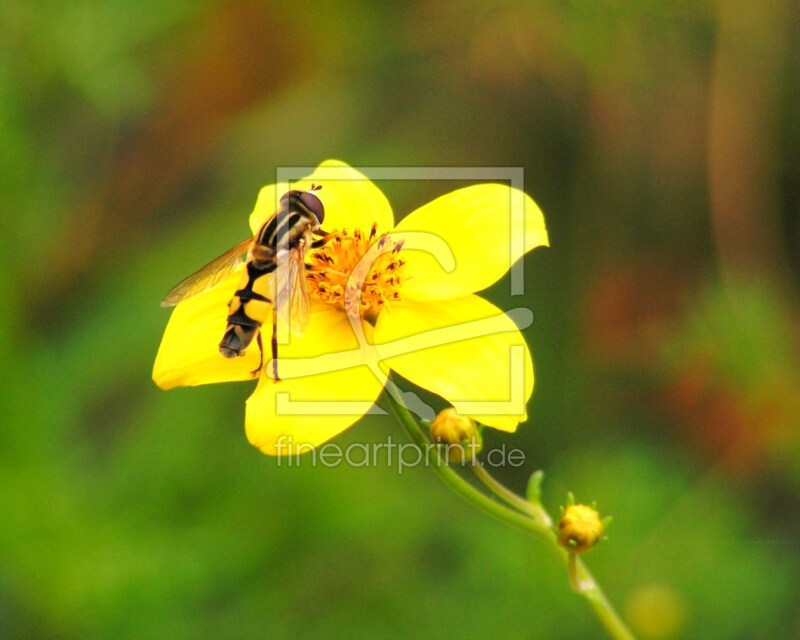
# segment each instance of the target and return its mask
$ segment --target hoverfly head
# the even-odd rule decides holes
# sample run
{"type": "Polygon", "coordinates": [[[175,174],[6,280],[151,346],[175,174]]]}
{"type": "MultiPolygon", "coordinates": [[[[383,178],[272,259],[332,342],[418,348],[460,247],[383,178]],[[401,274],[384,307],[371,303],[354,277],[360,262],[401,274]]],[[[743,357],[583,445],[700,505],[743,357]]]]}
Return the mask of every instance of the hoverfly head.
{"type": "Polygon", "coordinates": [[[307,191],[292,190],[283,195],[280,200],[281,210],[286,211],[300,211],[308,214],[312,214],[316,217],[318,224],[322,224],[325,216],[325,211],[324,206],[320,198],[314,192],[319,190],[322,186],[312,185],[311,190],[307,191]]]}
{"type": "Polygon", "coordinates": [[[314,214],[317,219],[319,224],[323,223],[325,215],[325,208],[320,198],[316,195],[315,191],[319,190],[320,186],[312,186],[312,190],[299,193],[298,199],[301,206],[314,214]]]}

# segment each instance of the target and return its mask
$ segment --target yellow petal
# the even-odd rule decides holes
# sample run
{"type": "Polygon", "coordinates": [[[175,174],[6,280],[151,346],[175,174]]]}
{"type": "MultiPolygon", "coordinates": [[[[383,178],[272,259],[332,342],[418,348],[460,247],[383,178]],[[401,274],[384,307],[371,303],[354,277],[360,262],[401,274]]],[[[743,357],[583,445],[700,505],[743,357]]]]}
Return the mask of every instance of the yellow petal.
{"type": "Polygon", "coordinates": [[[249,348],[243,357],[228,359],[220,354],[218,346],[224,334],[228,312],[227,304],[237,287],[241,274],[237,271],[211,289],[178,304],[172,313],[162,339],[153,369],[153,379],[160,388],[167,389],[182,386],[194,386],[203,384],[253,379],[251,372],[258,367],[259,361],[258,347],[254,344],[249,348]]]}
{"type": "MultiPolygon", "coordinates": [[[[279,346],[278,371],[281,380],[277,382],[263,374],[256,389],[247,402],[246,430],[249,441],[268,455],[305,453],[346,429],[372,408],[385,383],[385,376],[377,366],[377,361],[362,350],[344,313],[328,306],[313,309],[307,331],[300,336],[291,336],[290,344],[279,346]]],[[[271,373],[271,364],[265,370],[271,373]]]]}
{"type": "Polygon", "coordinates": [[[457,190],[437,199],[413,212],[398,224],[397,232],[412,231],[426,232],[443,239],[449,246],[455,260],[455,268],[450,274],[443,270],[439,263],[448,264],[447,258],[440,260],[428,253],[416,250],[404,250],[402,255],[405,262],[402,297],[420,300],[437,300],[461,296],[485,289],[499,279],[523,254],[537,246],[548,245],[548,237],[542,213],[534,201],[521,191],[499,184],[481,184],[457,190]]]}
{"type": "Polygon", "coordinates": [[[375,340],[384,363],[410,381],[443,397],[462,415],[468,415],[489,426],[507,431],[514,431],[518,423],[526,419],[526,404],[533,390],[533,370],[531,357],[522,335],[511,318],[489,302],[474,295],[443,301],[405,301],[381,312],[375,328],[375,340]]]}
{"type": "MultiPolygon", "coordinates": [[[[369,231],[375,222],[378,226],[379,232],[387,232],[393,228],[393,214],[389,202],[380,189],[361,172],[338,160],[326,160],[311,175],[290,185],[290,189],[309,190],[313,184],[323,186],[317,193],[325,208],[325,217],[321,228],[327,231],[341,229],[369,231]]],[[[250,217],[250,230],[255,234],[266,219],[276,211],[279,199],[284,193],[279,194],[276,185],[270,185],[260,190],[255,208],[250,217]]]]}

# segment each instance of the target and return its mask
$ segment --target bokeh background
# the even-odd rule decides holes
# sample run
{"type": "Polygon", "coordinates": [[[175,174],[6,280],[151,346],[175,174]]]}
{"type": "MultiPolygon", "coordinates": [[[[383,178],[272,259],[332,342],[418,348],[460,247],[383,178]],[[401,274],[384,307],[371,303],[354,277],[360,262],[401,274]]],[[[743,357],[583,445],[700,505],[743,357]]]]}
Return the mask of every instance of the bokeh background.
{"type": "MultiPolygon", "coordinates": [[[[248,446],[243,433],[244,402],[253,385],[222,385],[162,392],[150,382],[151,367],[168,315],[158,304],[165,291],[186,273],[247,236],[246,219],[260,186],[273,180],[276,166],[313,166],[332,156],[357,166],[524,166],[526,187],[546,213],[552,245],[525,258],[526,303],[536,316],[526,333],[536,361],[537,381],[528,423],[513,436],[487,433],[489,444],[523,448],[527,463],[497,473],[520,492],[534,469],[546,470],[545,501],[555,512],[569,490],[615,517],[609,539],[587,558],[607,592],[642,638],[799,638],[800,634],[800,370],[798,310],[800,236],[800,8],[793,0],[407,2],[351,0],[323,5],[261,0],[186,1],[5,0],[0,8],[0,183],[2,187],[0,309],[0,635],[4,638],[485,638],[603,638],[585,603],[569,591],[563,569],[533,540],[472,510],[424,469],[285,467],[248,446]]],[[[454,187],[449,183],[382,183],[399,216],[454,187]]],[[[391,421],[365,418],[338,440],[341,444],[405,438],[391,421]]],[[[505,279],[484,294],[501,306],[517,306],[505,279]]]]}

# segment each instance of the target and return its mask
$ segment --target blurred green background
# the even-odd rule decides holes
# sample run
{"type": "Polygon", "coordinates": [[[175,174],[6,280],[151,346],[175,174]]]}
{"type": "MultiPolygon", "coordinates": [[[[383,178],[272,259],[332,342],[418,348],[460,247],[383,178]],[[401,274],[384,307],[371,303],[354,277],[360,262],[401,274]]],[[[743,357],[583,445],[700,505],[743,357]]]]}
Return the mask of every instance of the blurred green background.
{"type": "MultiPolygon", "coordinates": [[[[527,188],[545,212],[553,244],[526,257],[526,299],[536,318],[527,332],[538,375],[528,423],[516,435],[486,434],[490,444],[521,447],[527,464],[498,472],[517,491],[536,468],[546,470],[545,501],[555,512],[569,490],[615,517],[609,538],[587,560],[641,638],[800,638],[800,371],[798,305],[800,254],[800,8],[793,0],[461,2],[344,1],[332,6],[251,0],[158,2],[6,0],[0,8],[0,182],[2,190],[0,308],[0,636],[4,638],[444,638],[603,638],[585,603],[570,592],[563,569],[535,541],[473,510],[424,469],[284,467],[249,446],[243,434],[244,403],[252,384],[223,385],[159,392],[149,376],[168,313],[158,307],[164,292],[186,273],[247,236],[246,219],[260,186],[273,180],[276,166],[313,165],[333,156],[356,166],[523,166],[527,188]]],[[[399,216],[454,187],[440,182],[381,183],[399,216]]],[[[364,419],[337,440],[343,443],[405,438],[388,419],[364,419]]],[[[485,294],[500,306],[517,306],[505,279],[485,294]]]]}

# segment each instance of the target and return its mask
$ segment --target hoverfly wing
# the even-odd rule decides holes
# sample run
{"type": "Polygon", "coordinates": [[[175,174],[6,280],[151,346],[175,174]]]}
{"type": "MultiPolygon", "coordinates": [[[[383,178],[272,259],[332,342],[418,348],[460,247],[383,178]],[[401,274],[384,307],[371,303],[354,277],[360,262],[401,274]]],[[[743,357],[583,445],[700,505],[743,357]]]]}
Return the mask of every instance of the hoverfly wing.
{"type": "Polygon", "coordinates": [[[292,332],[300,334],[305,330],[308,324],[310,312],[310,306],[306,282],[306,274],[302,242],[299,246],[278,252],[277,261],[277,268],[275,272],[275,309],[283,321],[287,322],[292,332]]]}
{"type": "Polygon", "coordinates": [[[303,254],[298,251],[293,262],[293,282],[291,288],[291,292],[289,312],[290,316],[290,325],[293,331],[300,333],[304,332],[308,325],[310,314],[310,305],[309,296],[306,283],[306,268],[303,254]]]}
{"type": "Polygon", "coordinates": [[[160,303],[162,307],[174,306],[180,302],[194,296],[211,288],[223,280],[237,269],[243,262],[241,258],[247,252],[252,241],[250,238],[235,246],[184,279],[172,288],[160,303]]]}

